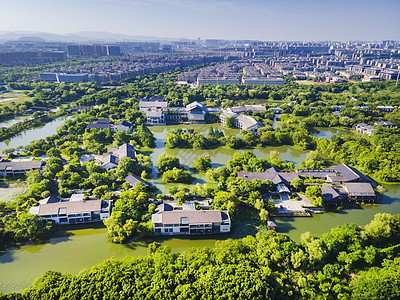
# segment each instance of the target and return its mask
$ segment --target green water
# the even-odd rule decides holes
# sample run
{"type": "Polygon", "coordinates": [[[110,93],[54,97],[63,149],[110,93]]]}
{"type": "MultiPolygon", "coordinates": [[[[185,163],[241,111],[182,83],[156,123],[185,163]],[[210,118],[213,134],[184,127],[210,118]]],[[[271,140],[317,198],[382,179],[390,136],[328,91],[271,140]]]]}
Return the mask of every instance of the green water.
{"type": "MultiPolygon", "coordinates": [[[[236,129],[228,129],[218,124],[194,124],[190,125],[178,125],[173,127],[169,126],[153,126],[149,128],[153,133],[156,139],[156,147],[150,155],[153,165],[153,178],[149,181],[158,188],[163,193],[167,192],[168,187],[175,185],[173,184],[164,184],[159,181],[157,177],[157,170],[156,165],[160,155],[165,152],[168,155],[175,156],[179,158],[181,164],[188,170],[198,156],[203,155],[210,155],[212,166],[215,168],[227,165],[227,161],[230,160],[235,152],[240,152],[247,151],[252,152],[259,158],[267,158],[272,150],[279,153],[279,158],[291,162],[295,163],[296,166],[299,166],[300,162],[305,160],[307,153],[304,151],[294,149],[288,146],[282,146],[240,150],[234,150],[221,147],[214,149],[203,150],[185,149],[165,149],[164,147],[166,134],[175,128],[186,129],[191,129],[206,134],[211,127],[222,130],[225,135],[239,135],[240,131],[236,129]]],[[[193,184],[201,183],[201,184],[206,182],[205,174],[196,174],[191,171],[196,178],[193,184]]]]}
{"type": "Polygon", "coordinates": [[[344,129],[332,128],[319,127],[315,127],[315,133],[313,133],[311,134],[319,138],[325,138],[329,140],[330,140],[331,136],[335,134],[339,136],[344,135],[355,134],[353,131],[344,129]]]}
{"type": "Polygon", "coordinates": [[[62,116],[40,127],[32,129],[26,130],[22,132],[10,139],[0,142],[0,154],[4,149],[11,148],[15,148],[19,146],[24,146],[29,145],[30,142],[35,140],[44,139],[48,136],[50,136],[56,133],[56,130],[59,126],[64,124],[66,120],[72,118],[69,116],[62,116]]]}
{"type": "MultiPolygon", "coordinates": [[[[73,227],[60,233],[58,237],[52,238],[48,242],[38,245],[27,245],[18,249],[10,250],[0,256],[0,293],[21,291],[32,284],[35,279],[43,275],[46,271],[51,270],[76,274],[81,270],[97,264],[110,257],[121,258],[127,256],[138,256],[146,254],[148,241],[135,242],[125,245],[113,244],[107,241],[107,231],[102,224],[95,225],[91,224],[83,228],[79,227],[73,227]]],[[[376,213],[385,212],[396,214],[400,214],[400,185],[389,185],[380,204],[366,207],[362,209],[351,209],[338,213],[327,213],[307,218],[280,218],[275,220],[278,226],[278,231],[288,235],[295,241],[300,241],[300,235],[306,231],[316,234],[322,234],[339,225],[347,223],[353,223],[364,225],[371,221],[376,213]]],[[[159,156],[164,152],[170,155],[176,155],[187,168],[192,164],[197,155],[210,155],[214,167],[224,166],[236,151],[220,148],[207,150],[175,149],[164,149],[165,134],[173,127],[158,126],[149,128],[154,132],[157,139],[157,146],[150,155],[154,165],[156,164],[159,156]]],[[[217,240],[229,238],[239,238],[254,231],[254,225],[235,222],[233,232],[227,235],[217,236],[173,238],[158,238],[157,241],[172,248],[172,251],[179,252],[194,247],[212,247],[217,240]]],[[[268,157],[271,150],[277,151],[282,159],[293,162],[297,165],[306,158],[306,152],[285,146],[250,150],[244,151],[253,151],[257,157],[268,157]]],[[[189,128],[206,133],[211,126],[217,129],[218,125],[179,125],[180,128],[189,128]]],[[[151,182],[164,192],[168,188],[158,181],[155,176],[151,182]]],[[[239,134],[239,130],[231,129],[224,129],[229,134],[239,134]]],[[[205,175],[195,175],[199,176],[194,183],[205,181],[205,175]]],[[[154,167],[153,173],[157,172],[154,167]]]]}

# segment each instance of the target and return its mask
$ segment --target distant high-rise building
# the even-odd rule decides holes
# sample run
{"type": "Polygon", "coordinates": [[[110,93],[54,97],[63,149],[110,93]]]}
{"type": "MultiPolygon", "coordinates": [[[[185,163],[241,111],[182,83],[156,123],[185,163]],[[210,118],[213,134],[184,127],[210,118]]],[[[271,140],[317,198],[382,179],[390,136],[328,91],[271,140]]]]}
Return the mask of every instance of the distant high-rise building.
{"type": "Polygon", "coordinates": [[[102,45],[98,44],[94,45],[82,44],[80,45],[67,45],[67,47],[68,55],[73,56],[110,56],[119,55],[121,54],[119,46],[109,45],[102,45]]]}
{"type": "Polygon", "coordinates": [[[77,56],[81,55],[80,48],[80,46],[78,45],[67,45],[67,52],[69,56],[77,56]]]}
{"type": "Polygon", "coordinates": [[[108,45],[104,47],[106,47],[106,55],[111,56],[116,56],[121,54],[120,49],[120,48],[121,47],[112,45],[108,45]]]}
{"type": "Polygon", "coordinates": [[[93,56],[95,53],[95,49],[94,45],[80,45],[81,54],[85,56],[93,56]]]}

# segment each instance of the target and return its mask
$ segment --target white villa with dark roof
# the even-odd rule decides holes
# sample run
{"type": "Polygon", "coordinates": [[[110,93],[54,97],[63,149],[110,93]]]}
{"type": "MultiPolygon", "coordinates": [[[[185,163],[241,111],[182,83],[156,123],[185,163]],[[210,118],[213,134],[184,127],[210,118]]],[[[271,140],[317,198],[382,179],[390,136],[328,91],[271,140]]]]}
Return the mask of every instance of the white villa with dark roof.
{"type": "Polygon", "coordinates": [[[231,117],[235,118],[234,119],[235,127],[246,131],[250,131],[257,135],[258,129],[264,126],[261,122],[252,117],[246,115],[240,114],[248,110],[255,111],[264,111],[266,110],[265,106],[259,105],[241,105],[243,106],[224,109],[219,118],[221,123],[226,125],[226,120],[231,117]]]}
{"type": "Polygon", "coordinates": [[[49,197],[40,201],[38,206],[30,208],[29,213],[45,219],[49,221],[51,220],[60,225],[71,224],[78,224],[83,223],[98,222],[109,218],[111,212],[112,200],[83,200],[83,194],[75,194],[77,195],[72,195],[69,201],[63,201],[55,197],[49,197]]]}
{"type": "Polygon", "coordinates": [[[172,123],[178,123],[184,120],[193,123],[205,123],[205,117],[208,110],[206,106],[196,101],[189,104],[185,107],[170,107],[163,97],[159,97],[153,101],[145,99],[139,102],[139,111],[146,113],[146,125],[166,125],[167,122],[172,123]]]}
{"type": "Polygon", "coordinates": [[[1,161],[0,164],[0,176],[2,177],[19,175],[24,174],[28,171],[31,170],[38,170],[42,172],[45,165],[45,161],[39,160],[41,161],[23,161],[19,162],[5,161],[1,161]]]}
{"type": "Polygon", "coordinates": [[[171,205],[163,203],[157,207],[156,213],[152,215],[153,229],[156,235],[198,235],[211,234],[228,233],[231,229],[231,222],[229,214],[227,211],[213,210],[196,210],[190,209],[176,210],[175,211],[171,205]]]}

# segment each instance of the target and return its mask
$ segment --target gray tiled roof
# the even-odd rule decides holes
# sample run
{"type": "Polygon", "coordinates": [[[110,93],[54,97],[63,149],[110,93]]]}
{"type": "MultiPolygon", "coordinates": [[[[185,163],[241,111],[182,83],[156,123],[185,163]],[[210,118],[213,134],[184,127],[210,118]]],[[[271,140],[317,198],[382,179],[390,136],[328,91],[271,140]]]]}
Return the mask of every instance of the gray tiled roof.
{"type": "Polygon", "coordinates": [[[110,154],[112,155],[107,155],[107,156],[103,158],[102,163],[103,166],[109,163],[111,163],[117,165],[118,165],[118,157],[115,157],[117,156],[110,154]]]}
{"type": "Polygon", "coordinates": [[[150,184],[146,181],[139,177],[135,175],[128,175],[125,179],[125,181],[131,184],[131,186],[135,187],[137,183],[141,183],[145,186],[150,186],[150,184]]]}
{"type": "Polygon", "coordinates": [[[69,214],[83,213],[87,212],[88,213],[97,211],[101,211],[102,200],[88,200],[90,201],[66,202],[61,202],[45,204],[39,206],[39,211],[38,216],[53,215],[57,215],[60,209],[66,209],[66,213],[69,214]]]}
{"type": "Polygon", "coordinates": [[[118,148],[118,150],[114,151],[114,155],[118,156],[119,160],[120,159],[124,157],[128,157],[134,159],[136,156],[135,150],[133,145],[125,143],[118,148]]]}
{"type": "Polygon", "coordinates": [[[250,130],[254,128],[261,127],[263,127],[263,124],[259,121],[251,117],[243,115],[238,115],[234,118],[236,118],[238,122],[242,124],[243,128],[241,129],[246,130],[250,130]]]}
{"type": "MultiPolygon", "coordinates": [[[[217,223],[222,223],[223,219],[222,211],[217,210],[176,210],[172,211],[164,211],[154,215],[153,216],[161,215],[162,224],[181,224],[181,218],[187,218],[188,224],[194,224],[217,223]]],[[[156,219],[160,218],[158,216],[156,219]]],[[[225,211],[225,215],[227,214],[225,211]]]]}
{"type": "Polygon", "coordinates": [[[339,194],[332,186],[328,184],[321,187],[321,194],[323,198],[327,201],[331,201],[338,198],[342,198],[339,194]]]}
{"type": "Polygon", "coordinates": [[[289,184],[295,179],[300,177],[294,172],[275,172],[271,169],[266,170],[268,171],[262,172],[238,172],[237,176],[246,180],[250,180],[251,181],[255,179],[258,179],[262,181],[268,180],[273,182],[275,184],[283,183],[285,184],[289,184]]]}
{"type": "Polygon", "coordinates": [[[46,164],[42,161],[33,161],[13,162],[6,162],[2,161],[1,163],[0,161],[0,171],[9,170],[17,171],[21,171],[35,169],[39,169],[46,164]]]}
{"type": "Polygon", "coordinates": [[[375,195],[375,193],[370,183],[345,183],[344,186],[345,190],[352,196],[360,196],[374,197],[375,195]]]}
{"type": "Polygon", "coordinates": [[[341,165],[337,165],[333,166],[333,169],[343,177],[344,177],[346,182],[349,182],[359,180],[371,182],[371,180],[359,171],[356,169],[349,166],[345,164],[339,164],[341,165]]]}

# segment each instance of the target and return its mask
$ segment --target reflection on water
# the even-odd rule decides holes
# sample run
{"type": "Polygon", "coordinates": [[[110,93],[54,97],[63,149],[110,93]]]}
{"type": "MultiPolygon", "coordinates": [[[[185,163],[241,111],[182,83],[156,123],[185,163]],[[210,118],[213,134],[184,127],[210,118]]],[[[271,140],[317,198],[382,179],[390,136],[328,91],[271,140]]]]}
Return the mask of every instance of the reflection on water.
{"type": "Polygon", "coordinates": [[[157,170],[156,165],[161,154],[165,153],[168,155],[179,157],[180,162],[184,167],[192,172],[196,179],[192,184],[205,183],[205,174],[197,174],[190,170],[189,168],[198,156],[206,155],[210,156],[213,168],[215,168],[227,165],[227,161],[231,159],[234,153],[246,151],[252,152],[259,158],[267,158],[272,150],[279,153],[279,158],[280,158],[288,162],[293,162],[296,166],[300,167],[300,162],[305,160],[307,155],[305,151],[292,148],[288,146],[269,147],[243,150],[244,149],[236,150],[228,149],[224,147],[220,147],[213,149],[202,150],[188,149],[165,149],[165,138],[168,132],[176,128],[185,129],[191,129],[206,134],[211,127],[224,131],[224,135],[237,135],[240,131],[237,129],[228,129],[218,124],[194,124],[192,125],[183,125],[164,127],[166,126],[155,126],[149,127],[156,139],[156,146],[154,150],[150,155],[151,160],[153,164],[153,177],[150,181],[154,185],[163,193],[166,193],[168,188],[177,184],[162,184],[157,177],[157,170]]]}
{"type": "Polygon", "coordinates": [[[348,134],[355,135],[353,134],[355,133],[350,130],[333,128],[319,127],[315,127],[315,131],[317,131],[311,134],[319,138],[324,138],[330,140],[330,139],[334,134],[339,136],[344,135],[350,135],[348,134]]]}
{"type": "Polygon", "coordinates": [[[16,136],[8,140],[0,142],[0,154],[4,149],[11,148],[15,148],[19,146],[24,146],[29,145],[29,143],[35,140],[43,139],[56,133],[57,127],[64,124],[66,120],[72,118],[64,116],[60,117],[53,121],[48,123],[41,127],[27,130],[22,132],[16,136]]]}

